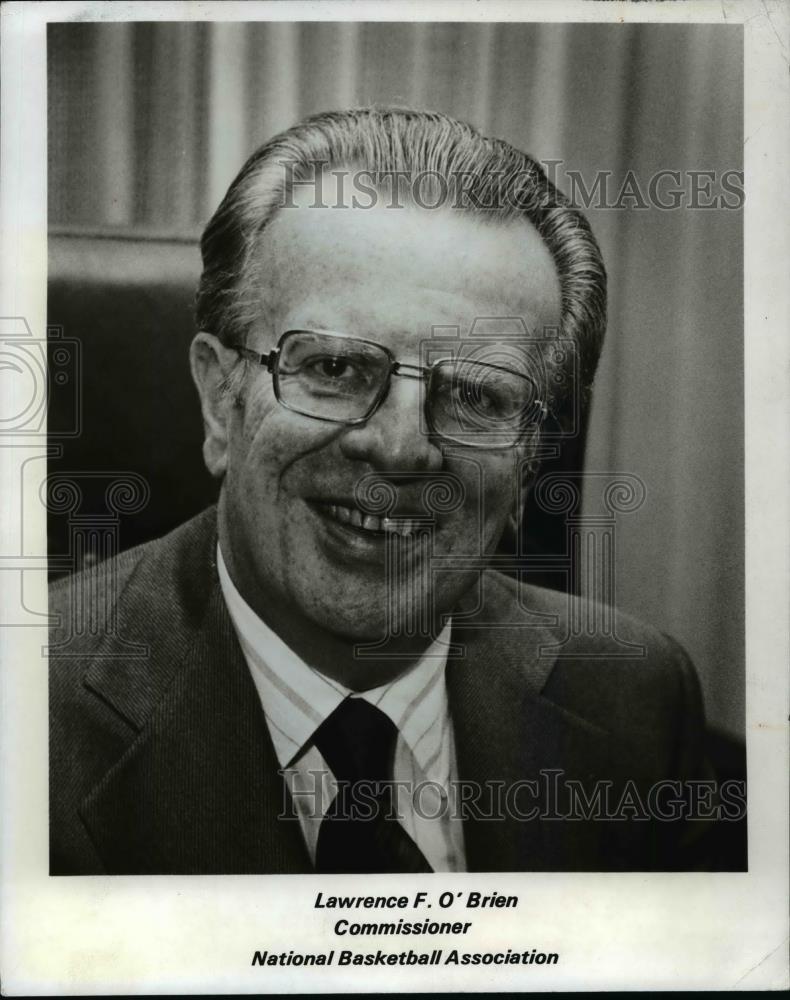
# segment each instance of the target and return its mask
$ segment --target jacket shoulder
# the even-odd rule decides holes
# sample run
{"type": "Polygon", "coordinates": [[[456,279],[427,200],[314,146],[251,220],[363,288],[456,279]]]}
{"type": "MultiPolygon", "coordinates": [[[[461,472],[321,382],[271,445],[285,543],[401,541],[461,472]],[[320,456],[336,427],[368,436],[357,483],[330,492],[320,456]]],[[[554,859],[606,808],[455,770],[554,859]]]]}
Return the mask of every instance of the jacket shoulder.
{"type": "Polygon", "coordinates": [[[151,627],[161,617],[173,620],[181,609],[188,615],[200,610],[205,592],[202,582],[214,567],[213,547],[216,543],[216,508],[210,508],[163,537],[143,544],[77,573],[58,579],[49,587],[49,607],[52,624],[50,630],[50,652],[56,655],[68,643],[70,660],[83,651],[88,655],[113,651],[112,647],[121,637],[121,624],[133,635],[152,631],[151,627]]]}
{"type": "Polygon", "coordinates": [[[623,660],[661,658],[679,647],[670,636],[641,619],[618,608],[592,599],[522,582],[493,570],[484,574],[486,611],[491,616],[505,621],[513,617],[524,619],[531,617],[563,644],[563,658],[575,657],[608,660],[618,652],[623,660]]]}
{"type": "Polygon", "coordinates": [[[585,598],[530,585],[495,573],[488,589],[489,600],[499,603],[501,615],[513,616],[519,614],[542,624],[540,655],[553,661],[546,671],[541,696],[606,731],[643,744],[663,739],[669,730],[686,727],[696,732],[703,729],[704,721],[701,693],[696,671],[685,649],[671,636],[630,614],[585,598]]]}

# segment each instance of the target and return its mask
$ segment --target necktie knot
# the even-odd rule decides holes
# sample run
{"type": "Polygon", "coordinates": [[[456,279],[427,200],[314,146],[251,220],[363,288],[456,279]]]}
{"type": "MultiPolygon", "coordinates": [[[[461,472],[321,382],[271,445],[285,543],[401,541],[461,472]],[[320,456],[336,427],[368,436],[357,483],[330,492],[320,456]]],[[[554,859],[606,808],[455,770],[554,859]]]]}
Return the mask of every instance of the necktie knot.
{"type": "Polygon", "coordinates": [[[347,697],[317,730],[314,739],[316,745],[329,766],[338,782],[385,782],[391,779],[397,732],[396,727],[384,712],[363,699],[347,697]]]}

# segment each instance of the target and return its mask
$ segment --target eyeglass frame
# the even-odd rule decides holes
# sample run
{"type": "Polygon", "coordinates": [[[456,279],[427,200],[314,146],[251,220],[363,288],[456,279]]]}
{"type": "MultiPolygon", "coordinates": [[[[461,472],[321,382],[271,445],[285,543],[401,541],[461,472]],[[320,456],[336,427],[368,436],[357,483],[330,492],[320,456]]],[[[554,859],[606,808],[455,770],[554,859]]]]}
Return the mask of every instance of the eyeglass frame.
{"type": "MultiPolygon", "coordinates": [[[[263,367],[271,374],[275,398],[279,404],[290,411],[309,418],[342,426],[359,426],[365,424],[377,411],[388,396],[393,376],[413,379],[423,382],[429,391],[431,374],[440,365],[454,362],[459,359],[447,358],[438,359],[425,367],[397,361],[393,352],[386,346],[373,341],[333,331],[296,328],[285,331],[279,338],[276,345],[268,354],[258,352],[246,347],[225,345],[242,357],[263,367]],[[319,334],[373,347],[385,354],[389,360],[389,367],[382,382],[382,387],[363,416],[349,419],[325,417],[306,412],[284,401],[281,397],[278,362],[284,341],[295,334],[319,334]]],[[[517,447],[527,431],[526,426],[516,441],[505,445],[492,445],[488,442],[480,445],[471,444],[436,430],[430,407],[424,406],[423,411],[430,433],[434,436],[458,445],[468,447],[492,447],[502,449],[517,447]]],[[[468,363],[488,369],[505,372],[529,382],[537,389],[537,383],[531,377],[499,365],[468,359],[468,363]]],[[[539,418],[529,423],[537,423],[549,414],[546,405],[541,399],[535,399],[532,406],[539,412],[539,418]]]]}

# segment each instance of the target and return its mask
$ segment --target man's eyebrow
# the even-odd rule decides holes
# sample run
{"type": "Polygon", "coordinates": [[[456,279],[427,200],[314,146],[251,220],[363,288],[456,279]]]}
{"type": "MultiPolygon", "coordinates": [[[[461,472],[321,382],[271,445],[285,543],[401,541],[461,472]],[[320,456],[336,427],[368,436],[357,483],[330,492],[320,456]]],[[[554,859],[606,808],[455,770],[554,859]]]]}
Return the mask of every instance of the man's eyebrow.
{"type": "MultiPolygon", "coordinates": [[[[315,332],[343,332],[335,327],[329,326],[309,315],[306,319],[297,324],[292,324],[287,328],[315,332]]],[[[279,332],[285,332],[285,327],[284,329],[279,332]]]]}

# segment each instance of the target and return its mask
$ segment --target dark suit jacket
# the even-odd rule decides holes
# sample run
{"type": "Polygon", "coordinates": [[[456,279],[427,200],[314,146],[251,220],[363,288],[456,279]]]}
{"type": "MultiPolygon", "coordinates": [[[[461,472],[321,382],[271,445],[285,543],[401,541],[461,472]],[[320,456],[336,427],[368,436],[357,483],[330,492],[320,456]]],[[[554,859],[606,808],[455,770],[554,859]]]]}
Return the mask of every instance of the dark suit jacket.
{"type": "MultiPolygon", "coordinates": [[[[164,538],[129,551],[103,566],[57,582],[51,590],[51,612],[61,624],[52,630],[50,693],[50,818],[52,874],[309,872],[311,868],[297,820],[279,817],[288,801],[259,700],[221,594],[215,563],[217,514],[212,508],[164,538]]],[[[566,632],[569,608],[565,595],[523,585],[488,571],[454,616],[452,641],[463,646],[464,656],[448,660],[447,683],[461,780],[481,792],[467,798],[464,832],[468,869],[477,871],[668,870],[706,865],[698,845],[701,823],[653,822],[648,818],[563,820],[563,791],[555,804],[547,799],[552,781],[581,781],[588,797],[598,781],[609,782],[614,803],[623,791],[645,790],[663,779],[705,778],[701,700],[693,667],[677,643],[621,614],[616,620],[619,639],[644,647],[644,655],[614,657],[604,639],[572,640],[556,651],[566,632]],[[538,801],[545,815],[529,819],[538,801]]]]}

